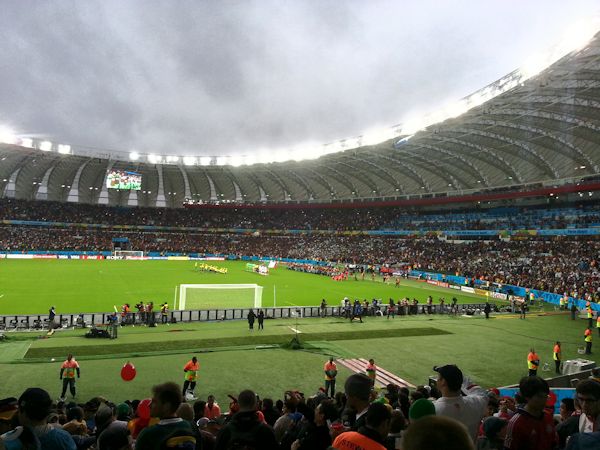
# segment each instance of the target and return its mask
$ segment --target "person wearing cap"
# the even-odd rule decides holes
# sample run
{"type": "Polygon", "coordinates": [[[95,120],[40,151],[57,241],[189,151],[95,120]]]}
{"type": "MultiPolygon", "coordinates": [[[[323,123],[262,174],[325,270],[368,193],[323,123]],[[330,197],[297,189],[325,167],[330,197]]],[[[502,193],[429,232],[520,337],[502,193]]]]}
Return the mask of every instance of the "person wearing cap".
{"type": "Polygon", "coordinates": [[[196,385],[197,375],[199,368],[199,364],[197,359],[194,355],[191,360],[187,362],[183,369],[185,375],[182,393],[185,399],[185,397],[188,392],[188,388],[191,395],[191,400],[195,400],[194,394],[194,390],[196,385]]]}
{"type": "Polygon", "coordinates": [[[536,352],[534,348],[531,348],[529,353],[528,354],[527,358],[528,374],[530,376],[535,376],[537,375],[537,371],[540,363],[540,359],[536,352]]]}
{"type": "Polygon", "coordinates": [[[590,379],[586,379],[579,382],[576,387],[576,401],[580,404],[582,412],[579,419],[579,432],[584,433],[596,432],[600,431],[600,383],[590,379]]]}
{"type": "Polygon", "coordinates": [[[47,417],[51,411],[52,401],[48,392],[40,388],[29,388],[23,392],[18,401],[18,413],[19,423],[25,428],[32,430],[34,435],[39,442],[41,448],[45,450],[76,450],[76,445],[70,434],[61,428],[54,427],[47,423],[47,417]]]}
{"type": "Polygon", "coordinates": [[[77,378],[80,378],[80,368],[78,362],[74,359],[72,354],[68,354],[66,359],[61,366],[59,379],[63,382],[61,397],[60,395],[60,400],[64,402],[66,393],[68,386],[73,399],[76,395],[75,378],[75,373],[77,374],[77,378]]]}
{"type": "Polygon", "coordinates": [[[455,365],[446,365],[439,367],[437,366],[432,369],[438,373],[437,387],[443,396],[434,402],[436,411],[436,415],[450,417],[458,421],[466,426],[473,442],[476,439],[480,423],[486,412],[488,403],[488,397],[486,391],[477,385],[466,386],[465,391],[466,395],[462,395],[461,389],[465,380],[462,371],[455,365]]]}
{"type": "Polygon", "coordinates": [[[365,425],[360,427],[357,431],[350,431],[344,432],[337,436],[333,443],[333,448],[339,449],[386,450],[384,444],[390,428],[391,414],[391,410],[386,405],[376,402],[370,405],[365,415],[365,425]]]}
{"type": "Polygon", "coordinates": [[[334,397],[335,393],[335,388],[337,372],[337,367],[334,361],[334,357],[330,357],[328,361],[324,364],[325,382],[325,394],[330,397],[334,397]]]}
{"type": "Polygon", "coordinates": [[[561,345],[560,341],[556,341],[556,342],[553,349],[553,357],[555,364],[555,373],[560,374],[561,353],[561,345]]]}
{"type": "Polygon", "coordinates": [[[507,450],[554,450],[558,445],[558,439],[552,414],[545,410],[550,391],[548,383],[543,379],[537,376],[528,376],[521,379],[519,385],[519,392],[525,400],[525,405],[518,409],[509,422],[503,447],[507,450]]]}

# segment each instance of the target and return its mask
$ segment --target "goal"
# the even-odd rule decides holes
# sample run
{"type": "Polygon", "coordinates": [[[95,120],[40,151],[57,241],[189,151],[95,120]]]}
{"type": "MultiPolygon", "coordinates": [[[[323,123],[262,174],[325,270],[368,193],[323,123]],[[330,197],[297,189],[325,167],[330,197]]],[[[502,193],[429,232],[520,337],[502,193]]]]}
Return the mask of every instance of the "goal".
{"type": "Polygon", "coordinates": [[[246,308],[250,307],[257,308],[262,308],[262,293],[263,287],[256,284],[181,284],[179,287],[179,301],[178,310],[195,309],[233,308],[240,307],[246,308]]]}
{"type": "Polygon", "coordinates": [[[141,259],[145,256],[143,251],[119,250],[114,250],[112,256],[116,259],[141,259]]]}

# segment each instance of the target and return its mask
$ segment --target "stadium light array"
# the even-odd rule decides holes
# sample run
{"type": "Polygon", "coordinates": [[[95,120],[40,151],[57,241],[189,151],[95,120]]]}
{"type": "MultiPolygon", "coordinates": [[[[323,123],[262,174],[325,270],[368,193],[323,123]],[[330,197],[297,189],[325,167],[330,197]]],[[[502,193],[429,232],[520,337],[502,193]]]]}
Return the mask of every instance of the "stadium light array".
{"type": "Polygon", "coordinates": [[[39,143],[39,149],[43,151],[51,151],[52,149],[52,142],[48,141],[43,141],[39,143]]]}
{"type": "Polygon", "coordinates": [[[169,163],[177,163],[179,161],[179,157],[178,156],[170,155],[166,157],[166,162],[169,163]]]}
{"type": "Polygon", "coordinates": [[[203,156],[199,158],[200,164],[202,166],[209,166],[211,163],[212,158],[207,156],[203,156]]]}
{"type": "Polygon", "coordinates": [[[57,149],[59,154],[71,154],[71,146],[66,144],[58,144],[57,149]]]}
{"type": "Polygon", "coordinates": [[[0,143],[11,144],[15,144],[19,141],[16,135],[13,130],[7,127],[0,127],[0,143]]]}
{"type": "Polygon", "coordinates": [[[140,157],[139,153],[134,151],[135,152],[130,152],[129,157],[130,160],[133,161],[137,161],[140,157]]]}
{"type": "Polygon", "coordinates": [[[24,138],[22,139],[21,140],[21,146],[29,148],[33,148],[34,146],[34,144],[33,139],[29,138],[24,138]]]}
{"type": "Polygon", "coordinates": [[[153,154],[149,154],[147,157],[148,161],[152,164],[158,164],[162,163],[162,156],[153,154]]]}
{"type": "Polygon", "coordinates": [[[188,166],[192,166],[197,164],[197,158],[192,156],[184,156],[182,160],[183,160],[184,165],[188,166]]]}

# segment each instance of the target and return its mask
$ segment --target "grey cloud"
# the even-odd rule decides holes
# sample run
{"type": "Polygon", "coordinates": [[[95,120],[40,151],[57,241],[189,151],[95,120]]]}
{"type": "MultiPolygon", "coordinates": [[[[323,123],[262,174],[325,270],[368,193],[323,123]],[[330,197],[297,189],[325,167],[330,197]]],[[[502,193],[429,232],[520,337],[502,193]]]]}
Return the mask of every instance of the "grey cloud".
{"type": "Polygon", "coordinates": [[[569,23],[599,13],[594,1],[452,1],[304,1],[284,2],[272,0],[238,1],[63,1],[65,0],[4,2],[0,23],[1,60],[0,67],[0,121],[23,133],[41,135],[57,141],[99,148],[183,154],[220,154],[249,153],[258,149],[293,147],[307,141],[324,143],[356,135],[375,126],[389,126],[463,96],[508,73],[560,35],[569,23]]]}

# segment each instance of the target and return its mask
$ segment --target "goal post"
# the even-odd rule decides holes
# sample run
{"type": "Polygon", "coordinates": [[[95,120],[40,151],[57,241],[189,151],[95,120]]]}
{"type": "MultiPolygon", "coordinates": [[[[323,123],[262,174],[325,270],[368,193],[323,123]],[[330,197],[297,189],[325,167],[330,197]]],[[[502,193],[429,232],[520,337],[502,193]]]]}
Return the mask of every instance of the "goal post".
{"type": "Polygon", "coordinates": [[[112,256],[116,259],[142,259],[144,256],[144,252],[142,251],[120,250],[115,250],[112,252],[112,256]]]}
{"type": "Polygon", "coordinates": [[[181,284],[179,287],[179,299],[178,310],[193,309],[204,309],[245,307],[262,308],[262,295],[263,287],[256,284],[181,284]]]}

